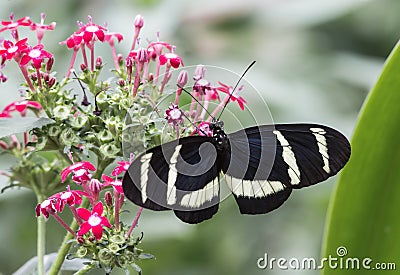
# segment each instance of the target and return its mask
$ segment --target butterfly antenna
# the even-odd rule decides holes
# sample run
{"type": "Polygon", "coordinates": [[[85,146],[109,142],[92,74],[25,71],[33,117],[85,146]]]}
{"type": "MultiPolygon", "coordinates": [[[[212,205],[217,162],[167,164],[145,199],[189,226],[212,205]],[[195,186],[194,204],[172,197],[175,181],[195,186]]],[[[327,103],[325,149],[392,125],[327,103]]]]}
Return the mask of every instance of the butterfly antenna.
{"type": "Polygon", "coordinates": [[[220,118],[226,107],[238,86],[241,81],[246,74],[249,70],[255,63],[257,61],[253,61],[246,69],[240,77],[233,89],[229,96],[227,101],[226,102],[217,119],[218,122],[220,118]]]}
{"type": "Polygon", "coordinates": [[[186,93],[190,96],[205,110],[210,117],[212,117],[211,113],[197,100],[194,96],[183,87],[178,84],[176,85],[180,88],[186,93]]]}

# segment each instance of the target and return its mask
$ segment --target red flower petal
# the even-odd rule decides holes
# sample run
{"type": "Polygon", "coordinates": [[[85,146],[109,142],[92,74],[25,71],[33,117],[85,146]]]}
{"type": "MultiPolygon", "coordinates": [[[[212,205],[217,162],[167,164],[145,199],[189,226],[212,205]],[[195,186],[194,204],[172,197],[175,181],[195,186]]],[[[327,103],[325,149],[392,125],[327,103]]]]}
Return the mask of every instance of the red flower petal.
{"type": "Polygon", "coordinates": [[[97,37],[100,41],[104,41],[104,35],[105,37],[104,32],[103,30],[99,30],[95,32],[95,33],[97,37]]]}
{"type": "Polygon", "coordinates": [[[77,211],[79,217],[87,221],[91,215],[90,211],[85,208],[78,208],[77,211]]]}
{"type": "Polygon", "coordinates": [[[109,228],[113,227],[112,226],[109,222],[107,218],[105,217],[101,217],[102,221],[101,224],[109,228]]]}
{"type": "Polygon", "coordinates": [[[102,236],[103,230],[102,226],[100,225],[92,227],[92,232],[94,236],[95,236],[97,240],[100,240],[102,236]]]}
{"type": "Polygon", "coordinates": [[[93,32],[89,32],[85,31],[83,34],[83,39],[86,43],[90,42],[93,38],[93,32]]]}
{"type": "Polygon", "coordinates": [[[102,202],[98,202],[94,207],[92,213],[96,213],[100,216],[102,215],[103,211],[103,206],[102,202]]]}
{"type": "Polygon", "coordinates": [[[91,228],[90,224],[87,222],[83,223],[82,223],[78,232],[78,235],[82,236],[83,235],[87,233],[91,228]]]}

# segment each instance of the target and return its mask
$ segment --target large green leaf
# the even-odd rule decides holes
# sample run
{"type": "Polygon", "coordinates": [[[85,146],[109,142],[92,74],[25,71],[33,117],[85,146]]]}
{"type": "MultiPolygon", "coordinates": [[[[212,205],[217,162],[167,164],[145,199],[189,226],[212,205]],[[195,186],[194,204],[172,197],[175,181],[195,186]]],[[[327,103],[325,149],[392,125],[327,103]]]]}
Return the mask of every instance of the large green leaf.
{"type": "Polygon", "coordinates": [[[15,134],[29,131],[35,128],[40,128],[45,125],[50,124],[55,122],[51,119],[42,117],[38,118],[34,117],[23,117],[21,118],[1,118],[0,121],[0,138],[15,134]]]}
{"type": "Polygon", "coordinates": [[[362,260],[367,257],[373,259],[369,266],[374,269],[376,263],[385,263],[394,262],[400,270],[400,113],[400,48],[398,43],[385,64],[381,75],[366,100],[360,114],[351,143],[352,147],[352,155],[349,162],[343,171],[332,199],[328,216],[323,256],[329,256],[339,258],[338,263],[343,262],[343,268],[329,268],[326,263],[323,275],[336,274],[397,274],[396,271],[367,271],[362,266],[362,260]],[[349,258],[360,258],[360,270],[346,269],[346,262],[350,264],[349,258]],[[337,256],[342,252],[336,250],[342,246],[348,251],[344,257],[337,256]]]}

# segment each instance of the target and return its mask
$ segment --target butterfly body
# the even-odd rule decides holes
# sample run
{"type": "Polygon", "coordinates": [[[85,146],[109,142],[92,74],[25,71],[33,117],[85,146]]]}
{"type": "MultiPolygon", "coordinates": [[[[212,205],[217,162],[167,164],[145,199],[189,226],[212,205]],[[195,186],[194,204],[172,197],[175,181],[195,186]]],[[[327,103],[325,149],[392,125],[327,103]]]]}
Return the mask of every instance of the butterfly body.
{"type": "Polygon", "coordinates": [[[223,175],[230,191],[234,197],[242,214],[260,214],[267,213],[281,206],[290,195],[293,189],[299,189],[322,181],[335,174],[343,167],[350,157],[350,144],[341,133],[327,126],[312,124],[283,124],[254,126],[228,134],[223,131],[223,122],[217,121],[210,124],[212,136],[194,136],[186,137],[149,149],[134,160],[123,179],[124,192],[128,199],[142,207],[157,211],[173,210],[178,218],[187,223],[198,223],[210,218],[218,211],[218,206],[221,199],[220,188],[221,175],[223,175]]]}

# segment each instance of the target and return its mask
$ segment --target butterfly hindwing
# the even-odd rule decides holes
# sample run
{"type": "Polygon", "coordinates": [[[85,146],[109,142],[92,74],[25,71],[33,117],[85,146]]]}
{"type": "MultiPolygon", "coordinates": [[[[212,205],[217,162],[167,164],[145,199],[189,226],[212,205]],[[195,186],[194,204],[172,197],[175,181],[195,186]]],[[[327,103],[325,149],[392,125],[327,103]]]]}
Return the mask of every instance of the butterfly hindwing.
{"type": "Polygon", "coordinates": [[[215,148],[208,137],[195,136],[183,138],[152,148],[136,158],[125,175],[123,182],[124,192],[131,201],[140,206],[153,210],[174,210],[176,216],[185,222],[190,223],[197,223],[210,218],[217,212],[219,199],[219,170],[217,160],[217,152],[215,148]]]}
{"type": "Polygon", "coordinates": [[[230,146],[230,157],[223,162],[227,164],[223,169],[228,186],[232,192],[242,214],[256,214],[267,213],[281,206],[287,199],[290,196],[292,188],[287,183],[290,179],[284,172],[278,177],[269,177],[273,170],[277,171],[282,168],[276,165],[275,160],[277,142],[273,132],[274,128],[273,125],[265,125],[261,131],[259,127],[247,128],[228,135],[230,146]]]}

